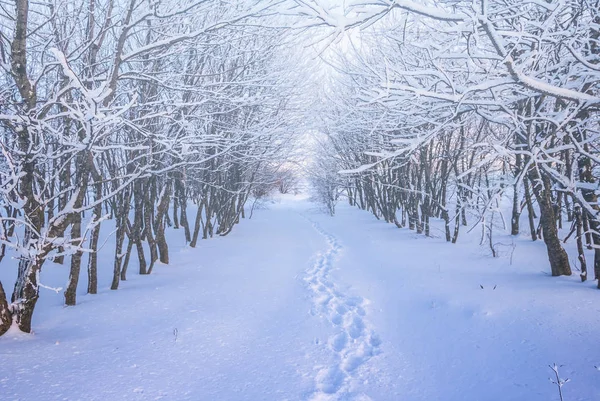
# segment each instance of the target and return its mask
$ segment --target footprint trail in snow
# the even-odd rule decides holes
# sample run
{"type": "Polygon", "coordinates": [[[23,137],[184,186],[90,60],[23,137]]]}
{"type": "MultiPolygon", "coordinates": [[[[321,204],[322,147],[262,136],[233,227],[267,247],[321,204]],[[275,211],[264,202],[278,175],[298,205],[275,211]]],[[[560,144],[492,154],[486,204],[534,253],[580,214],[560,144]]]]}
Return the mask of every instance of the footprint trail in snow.
{"type": "Polygon", "coordinates": [[[356,391],[356,387],[370,378],[370,370],[367,363],[371,358],[379,353],[380,339],[369,326],[365,318],[367,301],[361,297],[346,295],[338,289],[329,274],[334,265],[336,259],[342,248],[337,238],[323,230],[320,225],[307,218],[312,224],[315,230],[327,239],[328,249],[323,253],[317,254],[315,263],[307,270],[305,279],[315,301],[311,313],[328,320],[335,328],[335,333],[329,337],[326,344],[331,353],[331,358],[328,365],[315,367],[318,371],[315,378],[315,390],[310,399],[314,401],[321,400],[351,400],[362,401],[371,400],[367,396],[356,391]]]}

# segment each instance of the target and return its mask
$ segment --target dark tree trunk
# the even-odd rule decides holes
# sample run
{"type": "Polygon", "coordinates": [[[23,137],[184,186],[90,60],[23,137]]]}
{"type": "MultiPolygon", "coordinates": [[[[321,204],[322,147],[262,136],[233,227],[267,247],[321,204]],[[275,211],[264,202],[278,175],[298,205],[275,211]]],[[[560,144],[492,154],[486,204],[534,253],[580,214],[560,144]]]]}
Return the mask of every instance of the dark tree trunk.
{"type": "Polygon", "coordinates": [[[173,228],[175,229],[179,229],[179,219],[178,215],[179,203],[179,197],[177,196],[176,189],[175,192],[173,199],[173,228]]]}
{"type": "Polygon", "coordinates": [[[534,211],[532,198],[529,183],[529,179],[525,176],[523,179],[525,195],[525,200],[528,213],[528,220],[532,241],[536,241],[538,239],[534,220],[535,216],[535,211],[534,211]]]}
{"type": "MultiPolygon", "coordinates": [[[[78,247],[71,257],[71,264],[69,278],[67,288],[65,292],[65,304],[71,306],[76,305],[76,295],[79,279],[81,267],[82,253],[81,249],[83,242],[81,225],[82,219],[82,213],[74,213],[72,216],[71,237],[71,246],[78,247]]],[[[76,159],[76,165],[80,167],[76,175],[78,180],[74,181],[78,188],[79,194],[74,203],[75,210],[81,208],[83,204],[84,195],[87,191],[88,185],[88,163],[94,163],[89,158],[92,153],[82,153],[76,159]]]]}
{"type": "MultiPolygon", "coordinates": [[[[27,42],[29,7],[29,0],[16,0],[15,5],[14,36],[11,46],[11,71],[23,103],[25,114],[36,107],[37,99],[34,87],[27,74],[27,42]]],[[[11,300],[14,308],[12,312],[19,329],[27,333],[31,332],[31,322],[35,306],[39,296],[39,290],[37,278],[44,260],[38,253],[37,255],[28,259],[21,259],[19,263],[18,274],[11,300]]],[[[35,134],[26,124],[19,126],[17,138],[19,150],[23,156],[21,176],[19,180],[19,194],[25,201],[23,212],[35,232],[41,232],[44,222],[44,210],[34,195],[35,163],[31,154],[31,149],[37,146],[38,139],[35,134]]],[[[26,227],[22,245],[28,250],[40,240],[30,228],[26,227]]]]}
{"type": "Polygon", "coordinates": [[[11,300],[13,307],[12,313],[18,327],[22,332],[30,333],[33,314],[39,295],[38,275],[44,260],[37,257],[32,260],[22,259],[19,264],[19,276],[17,280],[16,287],[11,300]]]}
{"type": "Polygon", "coordinates": [[[87,294],[97,294],[98,281],[97,276],[97,253],[99,240],[100,228],[100,223],[92,230],[90,241],[90,248],[92,251],[89,256],[87,274],[88,272],[88,281],[87,294]]]}
{"type": "Polygon", "coordinates": [[[519,235],[520,227],[519,223],[521,211],[519,199],[518,184],[514,184],[513,189],[514,193],[513,194],[512,215],[511,220],[511,235],[515,236],[519,235]]]}
{"type": "MultiPolygon", "coordinates": [[[[599,200],[596,191],[586,188],[582,188],[581,193],[585,200],[594,210],[594,214],[587,212],[582,216],[583,220],[583,225],[586,233],[588,246],[594,247],[594,270],[595,280],[600,278],[600,207],[598,203],[599,200]]],[[[581,155],[577,161],[578,173],[580,181],[591,184],[596,184],[597,178],[594,173],[592,162],[589,157],[581,155]]],[[[589,145],[586,143],[583,148],[590,153],[589,145]]],[[[586,133],[582,133],[582,139],[587,139],[586,133]]],[[[598,288],[600,288],[600,280],[598,282],[598,288]]],[[[588,117],[586,112],[585,117],[588,117]]]]}
{"type": "Polygon", "coordinates": [[[599,280],[598,287],[600,289],[600,234],[598,234],[600,231],[600,223],[596,220],[590,219],[590,228],[593,230],[592,239],[594,246],[594,271],[595,279],[599,280]]]}
{"type": "Polygon", "coordinates": [[[580,267],[581,273],[580,272],[581,281],[584,282],[587,280],[587,266],[584,251],[583,241],[582,234],[582,211],[580,206],[576,205],[574,209],[574,223],[576,226],[576,239],[578,254],[578,259],[580,263],[580,267]]]}
{"type": "MultiPolygon", "coordinates": [[[[96,171],[94,175],[95,201],[99,203],[94,208],[93,214],[96,225],[92,231],[90,241],[90,248],[92,251],[89,256],[88,265],[88,282],[87,293],[92,294],[97,294],[98,279],[97,278],[97,267],[98,253],[97,255],[99,241],[101,224],[99,222],[102,216],[102,204],[100,201],[102,197],[102,185],[101,178],[96,171]]],[[[93,161],[88,161],[91,163],[94,170],[93,161]]]]}
{"type": "Polygon", "coordinates": [[[179,181],[176,190],[177,196],[179,197],[180,215],[180,224],[184,229],[185,239],[188,244],[191,240],[191,236],[189,224],[187,216],[187,200],[185,192],[185,189],[179,181]]]}
{"type": "Polygon", "coordinates": [[[202,216],[203,202],[201,202],[198,206],[195,221],[193,234],[192,239],[190,243],[190,247],[194,248],[196,247],[199,236],[200,228],[201,228],[202,216]]]}
{"type": "Polygon", "coordinates": [[[585,235],[586,245],[588,249],[592,249],[592,238],[590,230],[589,222],[589,218],[587,213],[586,213],[582,215],[583,221],[583,227],[585,235]]]}
{"type": "Polygon", "coordinates": [[[547,176],[540,176],[537,165],[533,165],[529,168],[528,175],[532,183],[533,190],[540,208],[540,224],[542,229],[544,242],[545,242],[551,268],[552,276],[568,275],[572,274],[567,253],[564,249],[558,236],[558,231],[556,225],[556,218],[551,196],[551,183],[547,176]]]}
{"type": "Polygon", "coordinates": [[[125,255],[121,269],[121,280],[126,282],[127,278],[127,271],[134,243],[131,239],[130,237],[129,239],[127,249],[125,255]]]}
{"type": "Polygon", "coordinates": [[[2,283],[0,280],[0,336],[1,336],[8,331],[12,324],[12,315],[7,299],[6,294],[2,285],[2,283]]]}
{"type": "Polygon", "coordinates": [[[153,201],[150,193],[146,193],[145,196],[144,219],[144,236],[148,244],[150,251],[150,263],[148,267],[147,274],[151,274],[154,266],[158,258],[158,253],[156,241],[154,237],[152,223],[153,217],[152,219],[153,206],[154,202],[153,201]]]}
{"type": "Polygon", "coordinates": [[[156,220],[155,218],[156,240],[159,253],[159,259],[161,263],[169,264],[169,257],[168,246],[165,235],[165,218],[168,214],[168,208],[170,201],[170,196],[171,190],[169,182],[164,189],[161,195],[157,209],[156,220]]]}
{"type": "Polygon", "coordinates": [[[462,207],[461,202],[462,204],[461,197],[461,190],[460,187],[457,191],[457,196],[455,212],[454,225],[454,230],[452,238],[452,244],[456,243],[459,235],[460,229],[460,218],[462,207]]]}
{"type": "MultiPolygon", "coordinates": [[[[5,238],[9,238],[14,235],[15,225],[14,221],[9,221],[7,222],[3,221],[2,223],[4,232],[5,234],[5,238]]],[[[16,208],[12,208],[7,206],[7,215],[14,219],[18,216],[19,210],[16,208]]],[[[0,248],[0,263],[6,254],[6,245],[7,244],[3,243],[0,248]]]]}
{"type": "MultiPolygon", "coordinates": [[[[82,253],[79,249],[71,255],[71,262],[70,271],[67,288],[64,294],[65,298],[65,304],[69,306],[76,305],[76,294],[79,278],[81,265],[82,253]]],[[[71,239],[72,243],[77,238],[78,244],[78,248],[81,244],[81,214],[77,213],[73,218],[73,221],[71,229],[71,239]]]]}
{"type": "Polygon", "coordinates": [[[563,197],[561,193],[558,193],[556,197],[555,208],[555,213],[557,221],[558,229],[562,229],[563,228],[562,223],[562,201],[563,197]]]}
{"type": "Polygon", "coordinates": [[[122,273],[121,267],[122,249],[124,240],[125,232],[125,226],[127,219],[123,216],[118,216],[117,219],[116,246],[115,244],[115,255],[113,263],[113,277],[110,289],[113,290],[117,290],[119,287],[120,280],[122,273]]]}
{"type": "Polygon", "coordinates": [[[131,233],[130,238],[136,246],[139,268],[139,274],[143,275],[147,274],[147,267],[142,240],[142,234],[144,222],[144,216],[143,209],[144,205],[143,198],[143,189],[140,182],[136,182],[134,185],[134,223],[131,229],[131,233]]]}

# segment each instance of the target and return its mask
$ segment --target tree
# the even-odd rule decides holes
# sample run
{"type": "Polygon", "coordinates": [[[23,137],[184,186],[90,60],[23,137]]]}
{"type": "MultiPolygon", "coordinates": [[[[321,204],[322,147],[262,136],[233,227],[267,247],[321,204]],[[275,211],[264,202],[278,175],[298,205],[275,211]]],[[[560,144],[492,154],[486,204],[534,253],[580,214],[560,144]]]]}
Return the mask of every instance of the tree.
{"type": "Polygon", "coordinates": [[[10,304],[3,289],[0,293],[0,333],[13,318],[21,331],[31,332],[31,321],[39,295],[39,275],[46,261],[62,262],[64,256],[70,256],[70,271],[64,303],[75,305],[82,260],[88,253],[88,293],[97,292],[99,234],[102,222],[112,218],[116,227],[112,290],[126,277],[132,251],[136,247],[140,274],[150,274],[157,262],[170,262],[166,229],[170,223],[169,206],[175,198],[183,225],[189,230],[186,213],[187,198],[199,201],[200,218],[206,222],[207,232],[225,235],[237,224],[261,169],[275,158],[286,159],[282,144],[290,142],[294,118],[286,118],[293,95],[294,69],[281,70],[280,66],[291,54],[283,49],[291,37],[285,24],[275,24],[272,10],[279,2],[251,0],[230,4],[214,1],[86,0],[80,7],[58,0],[43,3],[17,0],[14,7],[0,7],[0,24],[7,29],[0,34],[0,81],[4,89],[0,93],[0,134],[3,138],[0,175],[1,243],[19,258],[18,274],[10,304]],[[144,241],[151,253],[146,260],[144,241]]]}
{"type": "MultiPolygon", "coordinates": [[[[448,189],[454,189],[455,219],[466,222],[465,207],[477,212],[477,222],[483,222],[487,211],[494,213],[493,199],[509,189],[513,191],[513,216],[520,214],[519,189],[523,185],[530,218],[535,212],[531,206],[533,194],[539,206],[542,231],[553,275],[571,275],[568,258],[558,237],[557,224],[560,215],[554,206],[572,201],[581,206],[594,229],[599,217],[596,203],[590,194],[597,186],[590,174],[597,162],[591,148],[584,149],[586,141],[596,142],[595,123],[590,122],[589,113],[598,107],[598,68],[595,64],[597,29],[590,23],[598,18],[598,2],[537,3],[507,0],[472,2],[436,2],[430,8],[414,1],[381,1],[352,2],[344,12],[328,10],[316,1],[297,1],[298,8],[314,25],[331,27],[338,36],[348,29],[362,27],[361,43],[348,61],[339,62],[337,70],[346,73],[355,86],[353,100],[342,115],[353,118],[349,125],[361,124],[371,137],[386,137],[386,146],[377,141],[367,154],[376,157],[350,172],[364,176],[380,170],[402,171],[397,182],[379,179],[370,191],[376,194],[374,203],[389,204],[389,192],[380,190],[382,185],[404,194],[392,197],[395,211],[399,205],[419,232],[429,215],[441,214],[446,222],[446,239],[456,240],[458,231],[450,235],[449,224],[448,189]],[[432,181],[434,168],[439,168],[443,182],[432,181]],[[579,160],[579,177],[574,176],[573,160],[579,160]],[[447,135],[456,135],[457,141],[447,141],[447,135]]],[[[388,214],[379,205],[377,214],[388,214]]]]}

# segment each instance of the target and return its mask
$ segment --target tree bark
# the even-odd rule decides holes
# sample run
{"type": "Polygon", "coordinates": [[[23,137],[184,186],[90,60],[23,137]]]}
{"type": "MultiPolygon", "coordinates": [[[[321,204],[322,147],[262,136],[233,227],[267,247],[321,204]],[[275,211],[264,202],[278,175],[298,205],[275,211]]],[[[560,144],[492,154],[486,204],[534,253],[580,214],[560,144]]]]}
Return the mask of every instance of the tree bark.
{"type": "Polygon", "coordinates": [[[143,200],[143,190],[140,182],[136,182],[134,185],[134,223],[131,229],[131,241],[133,241],[136,246],[137,256],[138,254],[139,274],[142,275],[147,274],[147,267],[142,240],[142,234],[144,221],[143,212],[144,203],[143,200]]]}
{"type": "Polygon", "coordinates": [[[525,195],[525,200],[528,213],[528,220],[532,241],[536,241],[538,239],[534,220],[535,216],[529,183],[529,179],[525,176],[523,179],[525,195]]]}
{"type": "MultiPolygon", "coordinates": [[[[65,298],[65,305],[71,306],[76,305],[76,293],[79,279],[82,255],[82,251],[78,250],[73,254],[71,256],[71,262],[70,271],[67,288],[64,294],[65,298]]],[[[80,245],[82,241],[81,236],[81,214],[79,213],[74,216],[71,231],[71,239],[72,243],[76,238],[80,245]]]]}
{"type": "Polygon", "coordinates": [[[8,331],[12,324],[12,315],[7,299],[6,294],[2,285],[2,283],[0,280],[0,336],[1,336],[8,331]]]}
{"type": "Polygon", "coordinates": [[[569,262],[568,256],[562,245],[558,236],[558,231],[556,225],[556,218],[551,197],[551,183],[547,176],[543,175],[541,177],[536,164],[533,164],[528,171],[528,176],[532,183],[532,188],[537,200],[540,210],[540,223],[542,230],[544,242],[545,242],[551,268],[552,276],[568,275],[572,274],[569,262]]]}
{"type": "Polygon", "coordinates": [[[574,216],[575,220],[574,223],[576,226],[576,239],[578,254],[578,259],[580,263],[580,271],[581,269],[580,277],[582,282],[585,282],[587,279],[587,267],[584,250],[582,235],[582,211],[580,206],[576,205],[574,209],[574,216]]]}
{"type": "Polygon", "coordinates": [[[97,255],[101,224],[100,220],[102,216],[102,203],[100,202],[102,198],[102,186],[101,177],[95,169],[93,165],[93,160],[87,160],[91,165],[91,169],[93,172],[94,179],[95,201],[99,203],[93,208],[93,217],[97,225],[92,230],[90,241],[90,246],[91,252],[89,256],[88,267],[88,282],[87,293],[92,294],[97,294],[97,265],[98,253],[97,255]]]}
{"type": "Polygon", "coordinates": [[[22,332],[30,333],[33,314],[39,295],[38,275],[43,263],[43,259],[36,257],[32,259],[22,259],[19,264],[19,276],[17,280],[16,287],[11,299],[13,310],[12,309],[13,317],[18,327],[22,332]]]}
{"type": "Polygon", "coordinates": [[[202,212],[204,201],[200,202],[198,206],[196,215],[192,240],[190,243],[190,247],[195,248],[197,244],[197,241],[199,237],[200,227],[201,229],[202,216],[202,212]]]}
{"type": "Polygon", "coordinates": [[[513,186],[513,195],[511,225],[511,235],[515,236],[519,236],[520,226],[519,222],[520,218],[521,210],[520,206],[518,188],[518,183],[513,186]]]}
{"type": "Polygon", "coordinates": [[[155,264],[158,259],[158,253],[156,241],[154,237],[153,228],[153,220],[152,215],[153,211],[152,209],[154,204],[151,193],[150,188],[148,190],[144,197],[144,236],[149,247],[150,251],[150,263],[148,267],[147,274],[151,274],[153,270],[155,264]]]}
{"type": "Polygon", "coordinates": [[[155,220],[156,242],[158,249],[160,263],[169,264],[169,257],[168,246],[165,235],[165,217],[168,216],[168,208],[170,201],[171,187],[170,180],[164,188],[160,197],[155,220]]]}
{"type": "MultiPolygon", "coordinates": [[[[17,137],[19,149],[23,155],[22,167],[22,174],[19,181],[19,195],[24,199],[23,212],[34,231],[30,227],[26,227],[22,243],[25,248],[35,252],[35,256],[30,256],[20,260],[17,279],[11,299],[13,310],[13,315],[20,330],[28,333],[31,332],[31,323],[33,312],[39,296],[39,291],[37,277],[44,261],[39,254],[39,249],[34,249],[39,241],[38,235],[44,224],[44,210],[34,195],[35,165],[31,151],[35,147],[37,140],[27,123],[18,126],[17,137]]],[[[15,32],[11,47],[11,67],[13,76],[24,106],[23,114],[27,114],[36,107],[37,98],[32,83],[27,74],[27,33],[29,10],[29,0],[15,0],[15,32]]]]}

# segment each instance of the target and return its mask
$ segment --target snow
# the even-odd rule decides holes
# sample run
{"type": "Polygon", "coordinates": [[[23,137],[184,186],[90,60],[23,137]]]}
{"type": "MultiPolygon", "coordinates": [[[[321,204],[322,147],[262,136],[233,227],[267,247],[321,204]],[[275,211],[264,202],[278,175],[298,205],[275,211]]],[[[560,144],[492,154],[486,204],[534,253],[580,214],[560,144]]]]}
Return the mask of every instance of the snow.
{"type": "MultiPolygon", "coordinates": [[[[138,276],[131,265],[129,278],[118,291],[109,291],[111,239],[100,254],[100,294],[79,295],[76,307],[62,307],[63,295],[43,289],[33,324],[35,333],[27,336],[13,329],[0,339],[0,398],[8,400],[340,400],[475,401],[510,400],[545,401],[558,399],[554,373],[549,366],[559,365],[565,400],[600,400],[600,351],[595,343],[600,327],[600,305],[594,281],[581,284],[578,276],[550,278],[543,243],[495,234],[496,241],[507,244],[496,259],[477,244],[478,231],[461,237],[459,244],[448,244],[441,238],[428,238],[374,219],[370,214],[340,204],[333,219],[303,198],[284,197],[265,210],[256,210],[252,219],[243,221],[230,235],[200,242],[195,250],[184,245],[182,230],[170,230],[172,265],[158,265],[153,276],[138,276]]],[[[68,267],[47,263],[41,277],[46,287],[60,287],[67,279],[68,267]]],[[[9,287],[14,269],[1,266],[0,279],[9,287]]],[[[104,236],[112,231],[103,226],[104,236]]]]}
{"type": "MultiPolygon", "coordinates": [[[[382,340],[380,358],[373,365],[380,385],[367,392],[374,400],[555,400],[555,389],[547,383],[552,373],[547,366],[556,363],[564,366],[560,372],[572,381],[563,387],[568,400],[600,400],[600,378],[594,369],[600,353],[591,343],[600,326],[598,295],[593,283],[580,284],[577,276],[553,278],[544,274],[548,270],[543,243],[533,243],[524,236],[514,240],[516,247],[510,265],[510,247],[506,246],[501,258],[492,258],[486,248],[481,248],[464,237],[456,244],[448,244],[441,238],[427,239],[408,230],[401,230],[373,219],[370,215],[341,207],[336,217],[322,226],[329,231],[337,233],[339,241],[345,245],[344,270],[339,272],[339,279],[352,284],[353,289],[371,302],[369,318],[382,340]],[[362,230],[350,230],[343,220],[352,222],[362,230]]],[[[497,241],[510,244],[510,237],[496,236],[497,241]]]]}

